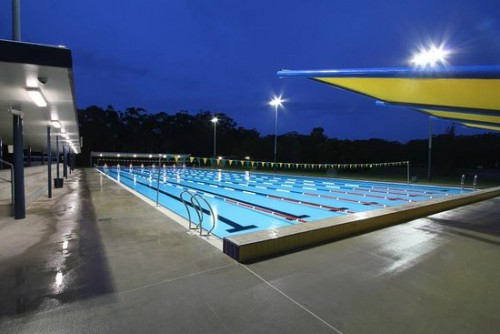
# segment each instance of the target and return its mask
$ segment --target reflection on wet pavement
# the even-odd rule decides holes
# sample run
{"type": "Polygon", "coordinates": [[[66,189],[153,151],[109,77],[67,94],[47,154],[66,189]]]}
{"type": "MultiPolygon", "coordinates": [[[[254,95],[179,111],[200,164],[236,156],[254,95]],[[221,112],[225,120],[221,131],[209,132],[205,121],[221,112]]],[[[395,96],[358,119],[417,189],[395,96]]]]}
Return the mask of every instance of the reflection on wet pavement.
{"type": "Polygon", "coordinates": [[[97,221],[90,197],[90,192],[86,182],[78,180],[86,177],[84,173],[75,172],[71,178],[72,182],[65,182],[65,188],[59,190],[66,196],[54,196],[52,203],[47,204],[48,199],[35,202],[28,209],[27,219],[10,228],[16,228],[15,235],[23,234],[30,237],[25,239],[23,246],[12,242],[10,247],[19,247],[21,252],[16,256],[8,258],[0,264],[0,317],[32,311],[45,311],[72,301],[114,292],[101,243],[96,227],[97,221]],[[30,227],[33,223],[45,227],[37,233],[30,232],[30,227]],[[57,215],[44,214],[44,207],[48,206],[57,215]],[[91,283],[97,279],[99,284],[91,283]]]}

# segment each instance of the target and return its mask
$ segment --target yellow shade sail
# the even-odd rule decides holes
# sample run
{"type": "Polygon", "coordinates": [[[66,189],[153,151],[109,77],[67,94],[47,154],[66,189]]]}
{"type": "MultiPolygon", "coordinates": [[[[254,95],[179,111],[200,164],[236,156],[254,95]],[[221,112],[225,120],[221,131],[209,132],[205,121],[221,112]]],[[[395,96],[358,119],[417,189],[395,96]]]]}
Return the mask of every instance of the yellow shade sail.
{"type": "Polygon", "coordinates": [[[300,71],[282,70],[277,73],[281,77],[300,76],[307,77],[316,81],[371,97],[391,105],[405,106],[422,111],[432,116],[455,121],[466,126],[497,131],[500,127],[500,66],[470,66],[468,67],[415,68],[382,68],[360,69],[330,70],[310,70],[300,71]]]}

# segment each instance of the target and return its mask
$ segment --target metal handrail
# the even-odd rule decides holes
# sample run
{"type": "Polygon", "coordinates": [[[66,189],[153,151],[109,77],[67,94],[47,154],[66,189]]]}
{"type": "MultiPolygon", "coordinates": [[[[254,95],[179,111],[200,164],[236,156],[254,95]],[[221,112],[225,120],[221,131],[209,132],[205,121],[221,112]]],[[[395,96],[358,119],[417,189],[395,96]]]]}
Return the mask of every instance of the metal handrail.
{"type": "Polygon", "coordinates": [[[10,181],[2,178],[4,180],[11,183],[11,203],[14,204],[15,202],[15,197],[14,193],[15,189],[14,184],[14,165],[2,159],[0,159],[0,163],[1,162],[10,166],[11,174],[11,179],[10,181]]]}
{"type": "Polygon", "coordinates": [[[193,193],[188,190],[184,190],[180,195],[181,200],[185,206],[188,213],[189,229],[193,229],[192,227],[191,227],[194,223],[191,218],[190,210],[189,210],[187,201],[184,198],[184,194],[188,194],[191,196],[190,199],[191,206],[195,209],[196,215],[197,213],[199,223],[195,225],[194,230],[195,229],[199,228],[201,237],[203,234],[203,208],[201,202],[200,204],[200,199],[205,203],[209,210],[211,214],[212,218],[212,226],[210,229],[206,229],[207,231],[207,237],[212,232],[215,227],[217,218],[214,212],[212,207],[205,198],[201,195],[197,193],[193,193]]]}
{"type": "Polygon", "coordinates": [[[216,218],[217,218],[214,212],[212,207],[204,197],[199,194],[194,194],[196,195],[193,195],[191,200],[194,205],[195,200],[197,204],[199,209],[198,212],[197,210],[200,221],[199,225],[200,229],[200,237],[202,234],[202,229],[203,213],[203,209],[199,201],[198,202],[198,198],[204,201],[210,211],[212,218],[212,227],[208,230],[207,228],[207,234],[205,235],[210,235],[210,234],[213,230],[215,228],[216,222],[216,218]]]}
{"type": "MultiPolygon", "coordinates": [[[[192,221],[190,211],[188,207],[188,205],[185,199],[184,198],[184,194],[190,194],[192,198],[193,194],[188,190],[184,190],[186,191],[181,192],[180,197],[181,200],[184,205],[185,206],[188,213],[189,227],[189,229],[193,229],[191,227],[192,221]]],[[[190,200],[191,202],[191,199],[190,200]]]]}

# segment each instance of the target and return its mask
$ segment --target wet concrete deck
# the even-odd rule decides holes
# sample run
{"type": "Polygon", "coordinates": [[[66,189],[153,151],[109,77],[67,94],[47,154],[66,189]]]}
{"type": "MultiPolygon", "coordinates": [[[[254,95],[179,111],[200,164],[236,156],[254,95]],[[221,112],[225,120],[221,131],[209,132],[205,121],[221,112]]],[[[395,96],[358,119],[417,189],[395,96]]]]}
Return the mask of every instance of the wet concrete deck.
{"type": "Polygon", "coordinates": [[[497,333],[500,326],[499,300],[500,294],[500,197],[452,210],[374,232],[248,265],[239,264],[205,241],[189,233],[182,227],[110,180],[89,169],[76,171],[65,183],[64,188],[55,190],[53,199],[39,199],[28,208],[26,220],[0,219],[0,333],[341,333],[497,333]]]}

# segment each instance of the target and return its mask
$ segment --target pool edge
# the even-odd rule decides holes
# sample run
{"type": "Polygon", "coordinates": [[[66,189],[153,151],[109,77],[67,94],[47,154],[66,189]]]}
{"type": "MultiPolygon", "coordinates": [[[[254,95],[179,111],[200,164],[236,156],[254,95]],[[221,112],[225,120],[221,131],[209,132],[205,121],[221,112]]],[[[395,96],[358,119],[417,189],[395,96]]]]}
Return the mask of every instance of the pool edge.
{"type": "Polygon", "coordinates": [[[259,260],[292,252],[356,235],[399,224],[430,215],[495,197],[500,195],[500,187],[495,187],[458,195],[414,203],[398,207],[392,207],[322,220],[307,224],[300,224],[269,231],[262,231],[235,236],[223,238],[223,252],[240,263],[255,262],[259,260]]]}

